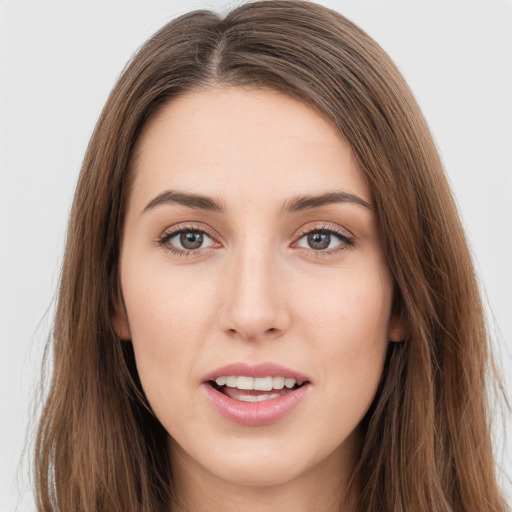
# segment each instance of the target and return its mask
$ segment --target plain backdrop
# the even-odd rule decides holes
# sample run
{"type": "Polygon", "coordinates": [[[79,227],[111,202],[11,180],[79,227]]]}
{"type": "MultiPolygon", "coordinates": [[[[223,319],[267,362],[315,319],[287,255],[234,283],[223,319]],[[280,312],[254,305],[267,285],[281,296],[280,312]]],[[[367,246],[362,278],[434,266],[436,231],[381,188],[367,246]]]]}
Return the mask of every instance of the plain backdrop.
{"type": "MultiPolygon", "coordinates": [[[[130,56],[152,33],[176,15],[198,8],[211,8],[224,12],[234,4],[226,2],[166,1],[88,1],[0,0],[0,435],[0,512],[34,511],[29,480],[30,438],[29,419],[35,396],[44,344],[49,331],[64,242],[67,218],[83,154],[97,118],[109,92],[130,56]]],[[[365,29],[391,55],[413,89],[434,134],[467,230],[498,343],[496,350],[509,391],[512,387],[512,6],[511,0],[407,0],[327,0],[320,2],[335,9],[365,29]]],[[[509,478],[512,473],[511,447],[503,448],[502,440],[505,430],[512,430],[510,416],[504,423],[497,421],[496,439],[498,458],[509,478]]]]}

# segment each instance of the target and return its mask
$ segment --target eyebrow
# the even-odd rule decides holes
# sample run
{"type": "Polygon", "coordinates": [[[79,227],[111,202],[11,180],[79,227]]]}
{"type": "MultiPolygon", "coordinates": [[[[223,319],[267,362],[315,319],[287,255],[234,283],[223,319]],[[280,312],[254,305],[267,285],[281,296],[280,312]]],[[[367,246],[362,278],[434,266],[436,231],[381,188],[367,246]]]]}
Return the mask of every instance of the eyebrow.
{"type": "MultiPolygon", "coordinates": [[[[299,212],[331,204],[340,203],[351,203],[362,206],[373,211],[373,207],[368,202],[356,195],[341,191],[337,191],[314,195],[303,195],[292,198],[286,202],[280,210],[280,214],[299,212]]],[[[226,213],[226,209],[222,202],[208,196],[192,193],[181,192],[173,190],[167,190],[157,196],[148,203],[142,212],[144,213],[160,205],[174,203],[182,205],[193,209],[197,209],[219,213],[226,213]]]]}
{"type": "Polygon", "coordinates": [[[142,212],[144,213],[160,205],[172,203],[176,203],[190,208],[216,212],[219,213],[225,213],[225,209],[222,203],[210,197],[199,194],[181,192],[172,190],[167,190],[157,196],[148,203],[142,212]]]}
{"type": "Polygon", "coordinates": [[[353,203],[364,207],[372,211],[375,209],[366,201],[357,195],[341,191],[336,191],[317,195],[309,195],[297,196],[286,202],[282,210],[282,213],[293,213],[321,207],[326,205],[340,203],[353,203]]]}

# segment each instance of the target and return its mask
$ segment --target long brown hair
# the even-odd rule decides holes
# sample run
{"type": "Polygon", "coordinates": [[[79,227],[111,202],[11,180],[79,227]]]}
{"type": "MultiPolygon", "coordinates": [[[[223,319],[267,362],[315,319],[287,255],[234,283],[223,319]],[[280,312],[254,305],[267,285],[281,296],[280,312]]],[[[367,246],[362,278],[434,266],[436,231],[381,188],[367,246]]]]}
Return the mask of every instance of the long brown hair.
{"type": "Polygon", "coordinates": [[[130,182],[130,159],[143,125],[162,105],[186,91],[221,84],[272,88],[302,101],[327,117],[349,142],[371,186],[388,262],[396,284],[395,305],[410,329],[405,342],[391,344],[381,384],[361,427],[364,439],[354,478],[360,489],[358,511],[504,512],[506,505],[497,487],[491,441],[486,382],[492,374],[482,305],[464,233],[432,137],[411,92],[389,57],[368,35],[338,13],[315,4],[298,0],[269,0],[242,5],[223,18],[209,11],[195,11],[170,22],[146,42],[126,68],[106,103],[86,153],[72,209],[53,335],[53,378],[38,430],[35,467],[38,511],[149,512],[168,510],[173,497],[172,473],[167,446],[167,434],[150,410],[141,389],[130,343],[120,341],[112,326],[112,315],[119,305],[118,262],[125,201],[130,182]]]}

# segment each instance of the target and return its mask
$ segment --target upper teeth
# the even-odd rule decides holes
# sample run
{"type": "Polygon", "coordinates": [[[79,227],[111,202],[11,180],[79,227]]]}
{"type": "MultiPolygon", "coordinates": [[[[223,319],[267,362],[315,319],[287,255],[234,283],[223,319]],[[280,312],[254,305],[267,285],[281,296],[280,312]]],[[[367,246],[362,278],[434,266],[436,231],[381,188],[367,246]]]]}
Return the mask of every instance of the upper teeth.
{"type": "Polygon", "coordinates": [[[287,378],[279,376],[271,377],[256,378],[245,376],[221,376],[215,379],[216,384],[220,386],[226,385],[226,386],[243,390],[248,390],[269,391],[273,389],[293,388],[297,384],[301,385],[303,381],[298,381],[292,378],[287,378]]]}

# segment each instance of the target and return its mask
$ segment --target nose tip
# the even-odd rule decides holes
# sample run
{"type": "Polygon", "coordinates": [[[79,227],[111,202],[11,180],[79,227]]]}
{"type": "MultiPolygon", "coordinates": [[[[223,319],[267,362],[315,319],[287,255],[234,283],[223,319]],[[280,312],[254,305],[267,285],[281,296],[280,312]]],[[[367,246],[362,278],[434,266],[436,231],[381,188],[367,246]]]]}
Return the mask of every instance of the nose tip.
{"type": "Polygon", "coordinates": [[[221,328],[231,336],[251,341],[277,339],[287,330],[289,323],[289,315],[284,292],[279,276],[278,265],[269,258],[253,257],[242,261],[230,267],[229,275],[225,282],[223,300],[223,310],[221,316],[221,328]]]}
{"type": "MultiPolygon", "coordinates": [[[[238,337],[245,340],[251,341],[276,339],[287,329],[288,321],[288,316],[278,297],[264,282],[260,281],[242,285],[232,292],[237,300],[231,300],[226,305],[224,316],[225,329],[231,337],[238,337]]],[[[259,279],[253,275],[252,280],[259,279]]]]}

